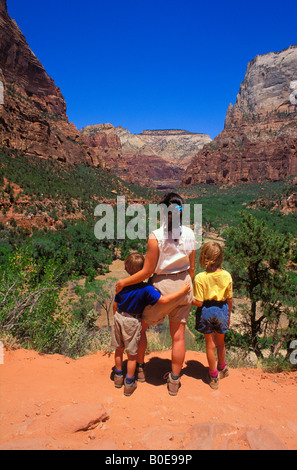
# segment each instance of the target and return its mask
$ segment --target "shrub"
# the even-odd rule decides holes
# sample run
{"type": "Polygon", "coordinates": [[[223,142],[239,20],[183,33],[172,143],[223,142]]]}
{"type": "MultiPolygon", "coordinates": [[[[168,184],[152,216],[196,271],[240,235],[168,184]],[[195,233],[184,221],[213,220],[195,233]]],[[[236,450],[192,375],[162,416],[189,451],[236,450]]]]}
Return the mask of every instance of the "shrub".
{"type": "Polygon", "coordinates": [[[0,268],[0,329],[5,333],[9,333],[23,344],[28,344],[34,349],[45,352],[58,352],[60,341],[64,331],[64,321],[59,302],[59,293],[60,289],[59,280],[62,273],[62,266],[56,260],[45,263],[36,263],[31,254],[26,251],[19,250],[8,257],[6,264],[0,268]]]}

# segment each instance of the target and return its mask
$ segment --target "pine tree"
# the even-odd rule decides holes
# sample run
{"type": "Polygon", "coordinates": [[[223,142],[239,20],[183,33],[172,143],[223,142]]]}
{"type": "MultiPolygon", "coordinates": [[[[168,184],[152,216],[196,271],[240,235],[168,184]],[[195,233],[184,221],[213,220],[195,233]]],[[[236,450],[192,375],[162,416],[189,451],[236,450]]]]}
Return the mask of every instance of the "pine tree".
{"type": "MultiPolygon", "coordinates": [[[[274,345],[273,350],[278,351],[277,343],[281,336],[278,329],[281,315],[285,308],[293,307],[296,296],[296,287],[288,267],[290,259],[292,241],[291,237],[272,231],[263,221],[258,220],[248,213],[241,213],[238,226],[227,229],[226,250],[226,258],[230,264],[235,288],[242,294],[248,297],[250,301],[250,308],[248,315],[249,332],[251,337],[251,346],[258,357],[262,355],[258,337],[264,332],[264,328],[271,331],[274,345]]],[[[291,309],[289,327],[295,328],[297,324],[291,309]]],[[[282,338],[282,343],[289,334],[289,329],[282,338]]]]}

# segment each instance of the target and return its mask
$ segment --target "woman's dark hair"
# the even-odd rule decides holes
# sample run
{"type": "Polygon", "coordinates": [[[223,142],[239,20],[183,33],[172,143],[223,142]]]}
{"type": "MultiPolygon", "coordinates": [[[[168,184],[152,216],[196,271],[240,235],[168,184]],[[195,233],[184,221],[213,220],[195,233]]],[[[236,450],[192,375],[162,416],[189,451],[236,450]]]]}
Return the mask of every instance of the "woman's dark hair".
{"type": "MultiPolygon", "coordinates": [[[[163,204],[167,206],[168,207],[177,205],[179,209],[179,220],[178,227],[174,227],[176,228],[180,227],[182,224],[182,209],[183,199],[179,194],[172,192],[170,192],[165,195],[162,199],[159,204],[163,204]]],[[[173,228],[172,225],[172,210],[169,210],[167,215],[168,217],[168,230],[171,232],[173,228]]]]}
{"type": "Polygon", "coordinates": [[[178,194],[173,192],[170,192],[165,195],[160,202],[160,204],[164,204],[168,207],[172,204],[177,204],[182,206],[183,202],[183,198],[178,194]]]}

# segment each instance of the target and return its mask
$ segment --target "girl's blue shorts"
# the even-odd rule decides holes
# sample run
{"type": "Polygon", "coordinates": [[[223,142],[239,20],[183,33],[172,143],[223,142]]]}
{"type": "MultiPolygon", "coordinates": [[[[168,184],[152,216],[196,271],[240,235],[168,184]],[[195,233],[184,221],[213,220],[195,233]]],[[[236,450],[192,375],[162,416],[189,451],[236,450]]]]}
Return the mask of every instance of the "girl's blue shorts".
{"type": "Polygon", "coordinates": [[[221,334],[225,334],[228,328],[229,316],[229,308],[227,302],[225,301],[220,302],[216,301],[205,301],[200,310],[198,307],[196,314],[196,330],[204,334],[210,334],[214,332],[221,334]]]}

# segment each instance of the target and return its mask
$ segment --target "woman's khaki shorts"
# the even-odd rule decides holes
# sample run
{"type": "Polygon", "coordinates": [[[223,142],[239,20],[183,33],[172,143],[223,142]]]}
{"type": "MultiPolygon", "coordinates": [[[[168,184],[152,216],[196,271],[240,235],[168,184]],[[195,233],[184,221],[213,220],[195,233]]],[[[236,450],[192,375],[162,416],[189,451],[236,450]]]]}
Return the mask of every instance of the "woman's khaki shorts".
{"type": "Polygon", "coordinates": [[[141,333],[142,326],[141,319],[126,317],[117,312],[116,312],[114,316],[114,321],[111,333],[111,346],[115,349],[121,348],[126,349],[127,354],[132,356],[137,355],[138,349],[141,333]]]}
{"type": "MultiPolygon", "coordinates": [[[[192,305],[193,293],[191,287],[191,291],[174,301],[167,304],[160,304],[156,303],[155,305],[145,307],[142,317],[143,321],[148,324],[158,324],[162,322],[167,315],[170,321],[186,323],[192,305]]],[[[185,283],[189,283],[192,287],[192,280],[187,270],[181,273],[166,275],[158,274],[154,274],[151,281],[152,285],[160,291],[162,295],[170,294],[175,292],[181,288],[185,283]]]]}

